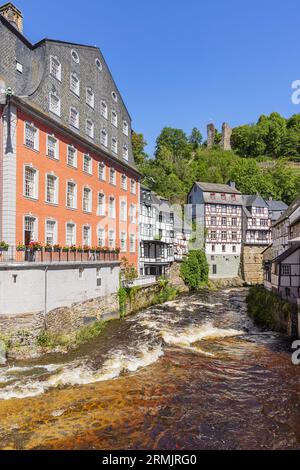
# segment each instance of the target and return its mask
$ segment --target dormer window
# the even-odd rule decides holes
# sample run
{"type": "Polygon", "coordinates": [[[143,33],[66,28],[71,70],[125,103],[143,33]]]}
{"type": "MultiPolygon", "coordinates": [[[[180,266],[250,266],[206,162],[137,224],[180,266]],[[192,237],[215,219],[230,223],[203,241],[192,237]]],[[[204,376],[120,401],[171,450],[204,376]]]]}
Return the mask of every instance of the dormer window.
{"type": "Polygon", "coordinates": [[[91,87],[87,87],[89,88],[86,88],[86,102],[90,107],[94,109],[94,93],[91,87]]]}
{"type": "Polygon", "coordinates": [[[50,59],[50,74],[55,78],[60,81],[61,81],[61,64],[59,60],[55,57],[51,56],[50,59]]]}
{"type": "Polygon", "coordinates": [[[123,131],[124,135],[128,136],[129,132],[129,127],[127,121],[124,120],[123,123],[123,131]]]}
{"type": "Polygon", "coordinates": [[[101,102],[101,116],[105,118],[106,119],[108,119],[108,108],[106,103],[103,99],[101,102]]]}
{"type": "Polygon", "coordinates": [[[221,194],[221,199],[224,201],[226,201],[226,194],[224,193],[221,194]]]}
{"type": "Polygon", "coordinates": [[[76,108],[72,107],[70,109],[70,116],[69,121],[70,119],[70,124],[74,127],[78,129],[79,127],[79,113],[76,108]]]}
{"type": "Polygon", "coordinates": [[[80,62],[78,53],[74,50],[71,51],[71,56],[73,60],[76,64],[80,64],[78,63],[80,62]]]}
{"type": "Polygon", "coordinates": [[[61,101],[60,99],[55,92],[51,92],[49,98],[49,109],[50,111],[58,116],[60,116],[61,112],[61,101]]]}
{"type": "Polygon", "coordinates": [[[216,199],[216,194],[215,193],[211,193],[210,196],[211,199],[214,200],[216,199]]]}
{"type": "Polygon", "coordinates": [[[236,201],[236,195],[234,194],[231,195],[231,200],[234,201],[236,201]]]}
{"type": "Polygon", "coordinates": [[[88,119],[86,121],[86,135],[90,137],[90,138],[94,138],[94,124],[92,120],[88,119]]]}
{"type": "Polygon", "coordinates": [[[70,87],[71,91],[77,95],[78,97],[80,94],[80,82],[78,77],[76,73],[72,73],[70,77],[70,87]]]}
{"type": "Polygon", "coordinates": [[[115,110],[112,110],[111,115],[111,123],[116,127],[118,127],[118,116],[115,110]]]}

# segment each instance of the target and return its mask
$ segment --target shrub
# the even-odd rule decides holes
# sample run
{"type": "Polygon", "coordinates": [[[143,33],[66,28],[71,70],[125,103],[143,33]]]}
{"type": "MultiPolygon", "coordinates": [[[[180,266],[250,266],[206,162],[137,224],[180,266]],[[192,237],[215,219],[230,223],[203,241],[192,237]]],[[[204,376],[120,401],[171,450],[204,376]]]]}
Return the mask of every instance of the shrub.
{"type": "Polygon", "coordinates": [[[208,281],[209,268],[206,257],[204,251],[200,250],[194,250],[196,251],[191,251],[182,263],[180,273],[183,280],[190,290],[194,291],[198,289],[202,285],[207,283],[208,281]]]}
{"type": "Polygon", "coordinates": [[[75,340],[77,345],[83,344],[88,342],[95,338],[101,334],[105,328],[106,324],[106,322],[102,321],[96,321],[96,322],[81,329],[76,333],[76,337],[75,340]]]}

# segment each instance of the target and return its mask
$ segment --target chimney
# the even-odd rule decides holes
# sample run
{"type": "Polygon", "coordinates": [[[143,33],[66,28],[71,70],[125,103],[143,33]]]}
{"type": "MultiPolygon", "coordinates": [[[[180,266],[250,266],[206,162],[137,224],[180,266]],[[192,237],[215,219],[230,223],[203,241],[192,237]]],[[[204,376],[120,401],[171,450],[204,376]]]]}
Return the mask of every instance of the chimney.
{"type": "Polygon", "coordinates": [[[234,181],[229,181],[229,186],[234,189],[236,189],[236,182],[234,181]]]}
{"type": "Polygon", "coordinates": [[[21,33],[23,33],[23,19],[22,12],[15,7],[11,2],[9,2],[0,7],[0,14],[4,17],[21,33]]]}

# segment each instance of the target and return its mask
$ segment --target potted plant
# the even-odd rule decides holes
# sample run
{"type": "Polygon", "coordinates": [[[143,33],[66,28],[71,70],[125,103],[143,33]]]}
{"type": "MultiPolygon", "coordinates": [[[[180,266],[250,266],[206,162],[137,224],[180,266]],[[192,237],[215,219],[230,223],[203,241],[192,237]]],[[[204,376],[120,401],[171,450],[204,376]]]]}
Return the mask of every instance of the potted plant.
{"type": "Polygon", "coordinates": [[[0,244],[0,252],[7,252],[9,247],[9,245],[3,241],[1,241],[0,244]]]}
{"type": "Polygon", "coordinates": [[[55,244],[53,247],[54,252],[58,253],[59,252],[61,251],[61,248],[59,244],[55,244]]]}
{"type": "Polygon", "coordinates": [[[70,247],[70,251],[73,253],[76,253],[77,249],[75,245],[73,245],[70,247]]]}
{"type": "Polygon", "coordinates": [[[45,252],[47,252],[48,253],[53,251],[53,246],[49,244],[46,244],[45,248],[45,252]]]}
{"type": "Polygon", "coordinates": [[[83,253],[83,248],[80,246],[78,246],[77,251],[79,253],[83,253]]]}
{"type": "Polygon", "coordinates": [[[21,243],[19,243],[16,248],[17,252],[25,252],[26,249],[25,244],[21,243]]]}
{"type": "Polygon", "coordinates": [[[84,245],[83,249],[84,253],[89,253],[90,251],[90,247],[86,245],[84,245]]]}
{"type": "Polygon", "coordinates": [[[29,247],[30,251],[41,251],[42,249],[42,244],[37,241],[32,241],[29,243],[29,247]]]}
{"type": "Polygon", "coordinates": [[[70,251],[70,247],[66,246],[62,248],[62,252],[64,253],[68,253],[70,251]]]}

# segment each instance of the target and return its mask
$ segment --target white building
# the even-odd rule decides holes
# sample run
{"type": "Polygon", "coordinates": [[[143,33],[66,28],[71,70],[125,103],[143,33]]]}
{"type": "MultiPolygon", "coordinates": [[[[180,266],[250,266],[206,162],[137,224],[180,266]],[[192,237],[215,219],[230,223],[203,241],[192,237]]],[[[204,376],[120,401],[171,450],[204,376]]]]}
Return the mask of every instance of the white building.
{"type": "Polygon", "coordinates": [[[196,231],[198,232],[197,227],[202,228],[203,242],[210,270],[210,278],[216,279],[221,278],[234,278],[240,275],[240,271],[242,236],[242,212],[243,202],[241,193],[237,190],[234,183],[228,185],[196,182],[193,186],[188,196],[188,203],[191,207],[190,215],[194,223],[196,223],[196,231]]]}

